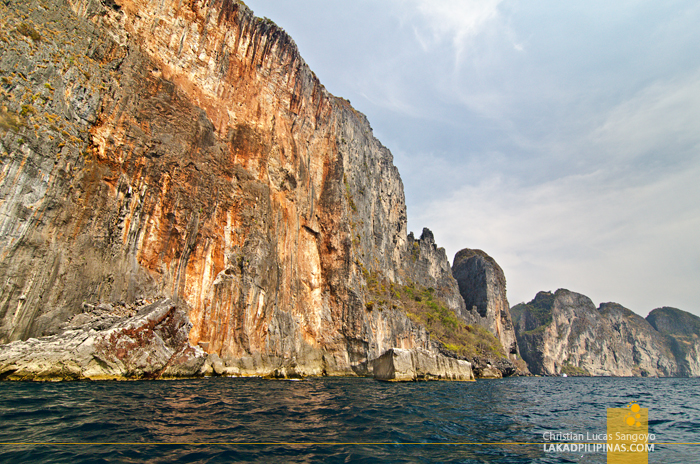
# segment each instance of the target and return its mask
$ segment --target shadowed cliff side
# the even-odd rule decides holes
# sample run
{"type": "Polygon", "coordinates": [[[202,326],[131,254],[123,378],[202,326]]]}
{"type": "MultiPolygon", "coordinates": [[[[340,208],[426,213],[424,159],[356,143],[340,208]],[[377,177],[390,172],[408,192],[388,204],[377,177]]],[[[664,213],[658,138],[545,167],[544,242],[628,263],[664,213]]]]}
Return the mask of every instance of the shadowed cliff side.
{"type": "Polygon", "coordinates": [[[495,260],[481,250],[463,249],[455,255],[452,267],[452,274],[458,283],[460,293],[470,314],[471,319],[476,323],[486,328],[498,338],[511,359],[515,360],[519,354],[518,346],[506,294],[506,281],[504,273],[495,260]]]}

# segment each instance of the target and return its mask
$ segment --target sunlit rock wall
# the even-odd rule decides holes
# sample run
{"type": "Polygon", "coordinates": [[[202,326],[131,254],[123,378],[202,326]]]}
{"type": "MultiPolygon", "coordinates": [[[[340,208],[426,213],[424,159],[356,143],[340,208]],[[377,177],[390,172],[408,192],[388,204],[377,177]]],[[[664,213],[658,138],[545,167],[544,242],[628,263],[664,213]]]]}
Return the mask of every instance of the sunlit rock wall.
{"type": "Polygon", "coordinates": [[[392,347],[431,348],[426,330],[413,325],[399,310],[370,313],[364,309],[362,269],[372,269],[401,282],[406,248],[406,213],[402,183],[388,150],[376,140],[366,119],[343,100],[330,95],[303,61],[292,39],[271,21],[256,18],[244,4],[232,0],[159,1],[35,0],[0,3],[2,92],[0,206],[0,343],[51,334],[82,309],[84,303],[169,297],[187,306],[191,324],[190,343],[220,357],[226,366],[242,374],[263,374],[282,367],[304,374],[366,373],[370,360],[392,347]]]}

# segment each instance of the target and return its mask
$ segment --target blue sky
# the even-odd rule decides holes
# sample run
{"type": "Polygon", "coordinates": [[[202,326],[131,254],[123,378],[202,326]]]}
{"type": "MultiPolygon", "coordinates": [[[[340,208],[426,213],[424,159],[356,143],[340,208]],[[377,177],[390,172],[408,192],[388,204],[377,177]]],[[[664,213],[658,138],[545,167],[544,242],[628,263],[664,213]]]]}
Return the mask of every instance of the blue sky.
{"type": "Polygon", "coordinates": [[[692,1],[625,1],[393,0],[376,1],[245,0],[258,16],[268,16],[293,37],[307,63],[331,93],[349,99],[355,108],[367,115],[378,139],[391,150],[405,186],[410,229],[418,233],[428,226],[451,259],[461,248],[480,248],[493,256],[506,272],[510,304],[531,300],[537,291],[564,288],[590,296],[595,303],[615,301],[644,316],[655,307],[672,306],[700,315],[700,27],[700,4],[692,1]]]}

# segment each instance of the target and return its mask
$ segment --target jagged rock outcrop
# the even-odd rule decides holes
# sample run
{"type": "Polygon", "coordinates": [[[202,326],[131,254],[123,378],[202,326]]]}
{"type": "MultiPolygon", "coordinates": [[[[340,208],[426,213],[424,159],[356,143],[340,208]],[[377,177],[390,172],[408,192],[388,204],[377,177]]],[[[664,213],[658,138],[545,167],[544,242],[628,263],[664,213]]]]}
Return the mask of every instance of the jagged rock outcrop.
{"type": "MultiPolygon", "coordinates": [[[[516,375],[531,375],[526,366],[516,365],[507,358],[494,356],[488,357],[479,356],[472,358],[471,362],[474,375],[478,378],[499,378],[508,377],[516,375]]],[[[519,364],[523,364],[521,360],[519,364]]]]}
{"type": "Polygon", "coordinates": [[[287,372],[309,375],[368,374],[373,360],[392,347],[435,349],[428,333],[397,308],[371,312],[366,305],[366,274],[374,272],[394,282],[433,282],[460,314],[460,300],[444,281],[449,267],[428,235],[419,240],[420,258],[412,261],[415,239],[408,247],[403,186],[389,151],[373,136],[368,121],[347,102],[328,93],[302,59],[291,37],[269,20],[257,18],[240,0],[114,0],[10,0],[0,3],[0,155],[0,343],[60,334],[62,325],[83,311],[83,304],[138,300],[161,295],[171,298],[190,320],[189,343],[209,353],[215,371],[240,375],[272,375],[287,372]]]}
{"type": "Polygon", "coordinates": [[[453,278],[451,268],[445,250],[436,245],[433,233],[428,228],[424,228],[419,239],[415,239],[413,232],[409,233],[407,242],[402,277],[423,287],[435,289],[435,296],[443,301],[459,316],[467,321],[471,322],[470,315],[466,308],[456,280],[453,278]]]}
{"type": "Polygon", "coordinates": [[[511,359],[515,360],[519,354],[518,345],[506,295],[506,279],[503,271],[493,258],[481,250],[463,249],[455,255],[452,267],[452,274],[458,283],[459,291],[470,314],[468,317],[475,323],[485,327],[499,339],[504,349],[511,359]]]}
{"type": "MultiPolygon", "coordinates": [[[[521,354],[532,373],[543,375],[558,375],[564,373],[571,375],[632,376],[700,376],[700,370],[689,368],[683,362],[683,356],[678,356],[667,335],[659,331],[645,319],[616,303],[605,303],[596,308],[592,301],[586,296],[560,288],[554,294],[540,291],[530,303],[516,305],[511,310],[515,324],[521,354]]],[[[686,353],[697,363],[697,356],[690,348],[686,353]]],[[[694,332],[696,337],[690,336],[696,340],[700,332],[694,332]]],[[[683,312],[692,319],[692,315],[683,312]]]]}
{"type": "Polygon", "coordinates": [[[475,379],[469,362],[445,356],[421,349],[407,350],[392,348],[373,361],[373,374],[375,379],[387,381],[445,380],[470,381],[475,379]]]}
{"type": "Polygon", "coordinates": [[[191,326],[184,311],[167,298],[149,305],[142,306],[130,316],[109,305],[93,307],[73,317],[57,335],[12,342],[0,350],[0,379],[18,380],[145,379],[198,376],[205,370],[206,355],[202,350],[189,345],[188,336],[191,326]]]}

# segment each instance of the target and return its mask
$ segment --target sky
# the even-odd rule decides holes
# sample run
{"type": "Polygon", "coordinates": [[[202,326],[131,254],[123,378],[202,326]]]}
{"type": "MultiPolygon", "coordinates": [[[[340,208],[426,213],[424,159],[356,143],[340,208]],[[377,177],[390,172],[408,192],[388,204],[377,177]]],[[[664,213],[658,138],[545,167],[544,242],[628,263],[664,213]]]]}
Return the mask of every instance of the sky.
{"type": "Polygon", "coordinates": [[[409,228],[419,236],[424,226],[430,228],[450,259],[462,248],[479,248],[491,255],[505,271],[510,305],[532,300],[537,292],[564,288],[589,296],[595,304],[617,302],[643,316],[660,306],[673,306],[700,316],[700,31],[700,2],[677,0],[564,1],[558,0],[245,0],[257,16],[268,17],[292,36],[304,59],[330,93],[350,100],[353,106],[368,117],[376,137],[391,151],[405,186],[409,228]]]}

